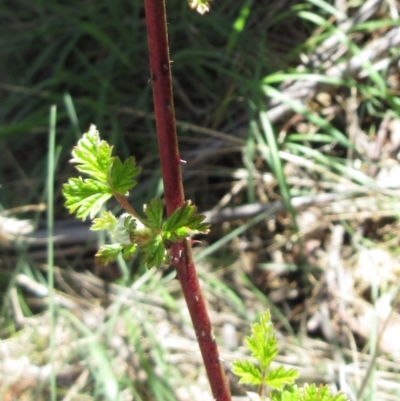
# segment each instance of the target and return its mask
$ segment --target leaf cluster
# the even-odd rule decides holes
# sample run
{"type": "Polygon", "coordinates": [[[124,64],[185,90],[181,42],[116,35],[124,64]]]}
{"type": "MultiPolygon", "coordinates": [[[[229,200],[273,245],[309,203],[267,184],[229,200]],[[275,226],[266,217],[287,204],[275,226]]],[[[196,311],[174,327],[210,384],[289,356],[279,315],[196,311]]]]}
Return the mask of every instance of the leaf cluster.
{"type": "Polygon", "coordinates": [[[258,386],[258,393],[249,392],[248,395],[252,401],[259,401],[266,400],[266,394],[267,390],[270,392],[269,396],[271,401],[346,401],[345,397],[341,392],[333,397],[328,386],[324,386],[318,387],[314,384],[305,386],[301,388],[294,384],[298,376],[298,371],[292,368],[288,369],[282,366],[271,368],[271,364],[278,353],[277,340],[273,330],[270,313],[268,310],[259,320],[251,326],[251,336],[246,338],[246,344],[251,353],[251,355],[255,361],[247,359],[234,361],[232,364],[233,373],[240,377],[240,383],[258,386]]]}
{"type": "Polygon", "coordinates": [[[63,193],[66,199],[65,205],[70,212],[75,213],[78,218],[85,220],[89,215],[92,220],[101,209],[104,203],[114,195],[119,194],[127,195],[130,189],[132,189],[137,183],[135,179],[140,172],[141,168],[136,165],[135,158],[131,157],[122,162],[118,156],[111,156],[112,148],[106,141],[100,139],[100,135],[95,126],[91,125],[90,129],[78,142],[77,146],[73,149],[71,163],[76,164],[76,169],[80,172],[88,175],[92,178],[82,179],[82,177],[74,178],[70,178],[67,183],[63,185],[63,193]]]}
{"type": "Polygon", "coordinates": [[[293,384],[299,373],[294,369],[287,369],[281,366],[277,368],[271,368],[270,365],[278,352],[276,336],[273,331],[273,326],[270,317],[270,312],[268,311],[261,317],[259,322],[255,323],[251,326],[252,335],[246,338],[246,344],[251,352],[252,357],[256,359],[257,363],[247,360],[238,360],[233,363],[233,372],[240,377],[240,383],[248,384],[262,387],[267,386],[277,390],[282,390],[284,386],[293,384]]]}
{"type": "Polygon", "coordinates": [[[93,124],[78,142],[77,146],[73,149],[71,162],[76,164],[77,170],[90,176],[90,178],[70,178],[63,188],[63,193],[66,199],[65,206],[79,218],[85,219],[89,217],[93,220],[91,230],[107,230],[113,242],[109,244],[101,246],[95,257],[98,264],[107,264],[116,260],[120,253],[124,259],[129,259],[138,248],[142,253],[144,263],[149,267],[154,266],[158,267],[163,263],[168,262],[168,249],[170,244],[195,234],[208,232],[209,225],[203,222],[205,217],[197,214],[197,208],[188,201],[174,211],[170,217],[163,222],[164,206],[161,199],[152,199],[144,208],[144,217],[140,217],[127,202],[125,197],[136,184],[136,178],[141,168],[136,166],[135,159],[131,157],[122,162],[118,156],[112,156],[112,147],[101,138],[96,128],[93,124]],[[114,196],[128,212],[116,217],[111,211],[103,211],[99,217],[94,218],[112,196],[114,196]]]}
{"type": "Polygon", "coordinates": [[[185,202],[183,206],[177,209],[167,220],[163,221],[163,213],[164,207],[163,202],[159,199],[152,199],[149,204],[144,205],[144,210],[145,218],[139,219],[127,213],[122,214],[118,219],[109,211],[103,212],[99,218],[95,218],[91,230],[107,230],[114,243],[107,245],[102,245],[96,255],[96,261],[101,264],[107,264],[115,260],[121,252],[124,259],[129,259],[138,248],[142,253],[144,263],[149,267],[155,266],[158,267],[162,264],[168,262],[168,249],[170,244],[197,233],[207,233],[209,225],[203,222],[204,216],[196,215],[196,207],[191,204],[190,201],[185,202]]]}

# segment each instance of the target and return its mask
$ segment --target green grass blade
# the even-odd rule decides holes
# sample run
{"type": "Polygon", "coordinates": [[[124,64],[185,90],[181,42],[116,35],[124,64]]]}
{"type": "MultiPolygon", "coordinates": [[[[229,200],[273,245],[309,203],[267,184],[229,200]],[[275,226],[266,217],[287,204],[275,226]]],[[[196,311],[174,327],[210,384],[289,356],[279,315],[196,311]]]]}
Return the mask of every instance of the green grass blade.
{"type": "MultiPolygon", "coordinates": [[[[288,185],[286,179],[284,171],[282,162],[279,154],[279,150],[275,135],[271,124],[266,111],[260,111],[259,115],[262,128],[265,136],[265,140],[268,145],[270,153],[270,165],[278,182],[281,193],[288,211],[290,212],[292,219],[296,232],[298,231],[297,227],[296,218],[296,212],[291,203],[291,197],[288,185]]],[[[265,142],[263,143],[259,143],[259,146],[265,146],[265,142]]]]}
{"type": "Polygon", "coordinates": [[[302,104],[298,101],[292,99],[283,93],[276,89],[268,85],[263,85],[263,90],[266,95],[272,98],[276,98],[287,104],[296,112],[302,115],[306,118],[311,122],[323,129],[337,141],[341,144],[346,147],[350,147],[352,146],[348,138],[341,132],[326,120],[316,114],[309,111],[306,106],[302,104]]]}
{"type": "Polygon", "coordinates": [[[53,240],[54,226],[54,183],[55,161],[55,148],[56,126],[56,107],[54,104],[50,110],[49,144],[48,155],[47,186],[47,231],[48,235],[47,242],[47,255],[48,277],[49,301],[50,333],[50,344],[49,346],[51,370],[50,386],[51,400],[56,401],[57,397],[56,388],[55,353],[55,346],[56,342],[55,335],[55,312],[54,289],[54,244],[53,240]]]}
{"type": "Polygon", "coordinates": [[[67,110],[67,113],[70,121],[76,134],[76,138],[78,139],[82,136],[82,132],[79,125],[79,122],[75,107],[71,96],[69,93],[66,93],[63,98],[64,98],[64,103],[67,110]]]}
{"type": "Polygon", "coordinates": [[[100,386],[101,393],[107,401],[122,401],[122,400],[117,379],[115,375],[105,348],[100,343],[94,333],[89,330],[75,315],[64,309],[60,309],[60,315],[66,317],[82,334],[86,338],[85,349],[90,354],[90,367],[96,379],[96,385],[100,386]]]}

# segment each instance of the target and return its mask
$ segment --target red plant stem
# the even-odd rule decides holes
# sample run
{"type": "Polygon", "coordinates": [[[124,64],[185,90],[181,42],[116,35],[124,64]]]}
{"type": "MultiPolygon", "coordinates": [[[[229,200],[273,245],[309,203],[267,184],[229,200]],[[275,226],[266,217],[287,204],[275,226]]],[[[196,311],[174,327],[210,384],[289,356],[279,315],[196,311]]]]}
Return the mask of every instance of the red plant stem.
{"type": "MultiPolygon", "coordinates": [[[[175,209],[184,203],[184,197],[180,165],[181,161],[179,153],[175,122],[167,32],[165,6],[164,0],[145,0],[146,23],[147,27],[151,74],[155,115],[160,156],[164,186],[167,214],[171,215],[175,209]]],[[[231,397],[226,378],[212,330],[210,321],[200,287],[192,255],[190,238],[173,245],[171,251],[172,259],[188,307],[214,398],[217,401],[230,401],[231,397]]]]}
{"type": "Polygon", "coordinates": [[[154,106],[155,115],[163,180],[164,184],[164,191],[166,200],[167,214],[170,215],[178,207],[184,203],[184,199],[180,166],[181,162],[179,152],[176,132],[174,108],[172,89],[168,40],[166,26],[166,17],[164,0],[145,0],[146,19],[150,60],[151,76],[154,106]]]}

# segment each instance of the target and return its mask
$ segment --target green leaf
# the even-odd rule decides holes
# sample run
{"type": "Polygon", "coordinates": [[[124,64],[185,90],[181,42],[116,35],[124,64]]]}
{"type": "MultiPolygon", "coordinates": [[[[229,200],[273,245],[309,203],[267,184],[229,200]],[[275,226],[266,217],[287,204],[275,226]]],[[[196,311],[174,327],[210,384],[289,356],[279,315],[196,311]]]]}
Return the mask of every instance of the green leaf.
{"type": "Polygon", "coordinates": [[[144,212],[148,218],[145,222],[146,226],[154,230],[161,230],[164,206],[162,200],[157,198],[152,198],[150,203],[144,206],[144,212]]]}
{"type": "Polygon", "coordinates": [[[124,245],[128,245],[134,242],[136,229],[137,225],[137,219],[128,213],[125,213],[119,216],[113,229],[109,231],[110,236],[115,243],[120,243],[124,245]]]}
{"type": "Polygon", "coordinates": [[[270,314],[268,310],[261,318],[259,322],[255,323],[251,326],[252,328],[252,335],[246,339],[246,343],[252,354],[254,358],[258,360],[261,366],[262,370],[266,370],[269,366],[277,354],[278,350],[276,337],[273,331],[273,326],[270,320],[270,314]]]}
{"type": "Polygon", "coordinates": [[[117,224],[117,220],[115,216],[111,212],[107,211],[102,211],[101,216],[93,220],[92,227],[91,225],[91,230],[95,231],[98,230],[103,230],[110,231],[114,230],[117,224]]]}
{"type": "Polygon", "coordinates": [[[140,249],[143,253],[143,260],[149,269],[154,266],[158,268],[164,263],[166,263],[168,259],[168,255],[163,240],[162,235],[159,234],[148,240],[141,243],[139,243],[140,249]]]}
{"type": "Polygon", "coordinates": [[[100,247],[98,251],[95,256],[95,260],[96,264],[106,265],[110,263],[110,262],[114,262],[123,248],[123,244],[108,244],[100,247]]]}
{"type": "Polygon", "coordinates": [[[282,391],[273,390],[271,394],[271,401],[348,401],[348,399],[343,393],[339,393],[333,396],[328,386],[323,386],[321,385],[318,387],[314,384],[309,385],[307,383],[303,388],[299,388],[296,386],[287,386],[282,389],[282,391]]]}
{"type": "Polygon", "coordinates": [[[123,163],[119,157],[114,157],[109,174],[110,184],[114,192],[126,195],[137,183],[135,179],[140,172],[141,168],[136,166],[135,158],[131,157],[127,158],[123,163]]]}
{"type": "Polygon", "coordinates": [[[123,226],[129,238],[130,242],[134,242],[139,228],[144,228],[144,225],[137,219],[133,216],[127,213],[126,213],[121,216],[122,219],[123,217],[123,226]]]}
{"type": "Polygon", "coordinates": [[[308,400],[310,399],[315,400],[319,398],[322,401],[321,397],[322,395],[325,399],[326,393],[326,391],[322,389],[318,389],[315,384],[305,386],[302,390],[303,400],[308,400]]]}
{"type": "Polygon", "coordinates": [[[205,216],[199,215],[196,214],[197,209],[190,201],[186,201],[181,207],[177,208],[167,220],[163,223],[163,234],[164,240],[175,242],[177,240],[181,240],[191,235],[199,233],[208,233],[210,224],[206,223],[203,223],[205,216]]]}
{"type": "Polygon", "coordinates": [[[138,223],[142,227],[144,227],[135,217],[127,213],[125,213],[118,217],[118,220],[111,212],[105,211],[101,213],[101,217],[94,219],[91,230],[107,230],[114,243],[119,243],[125,245],[129,245],[134,242],[135,242],[138,223]]]}
{"type": "Polygon", "coordinates": [[[295,378],[296,380],[298,376],[298,372],[294,369],[287,369],[282,366],[275,369],[271,369],[266,376],[264,383],[274,389],[281,390],[286,385],[290,385],[294,384],[295,378]]]}
{"type": "Polygon", "coordinates": [[[300,401],[302,400],[302,396],[301,389],[299,389],[294,385],[295,386],[290,386],[286,387],[281,391],[273,390],[270,395],[271,401],[300,401]]]}
{"type": "MultiPolygon", "coordinates": [[[[348,401],[344,394],[340,393],[334,396],[332,395],[328,386],[321,386],[317,388],[315,384],[307,385],[300,389],[293,383],[298,376],[298,371],[294,369],[287,369],[282,366],[272,369],[268,369],[273,359],[277,353],[277,342],[271,321],[270,313],[268,310],[258,321],[251,326],[252,335],[246,338],[247,344],[253,356],[260,363],[260,368],[248,360],[237,360],[233,362],[232,367],[233,373],[240,377],[240,383],[244,383],[253,385],[260,386],[262,391],[267,386],[273,390],[268,391],[271,401],[348,401]]],[[[257,400],[257,393],[252,393],[251,399],[257,400]]],[[[267,398],[263,396],[258,396],[260,401],[267,398]]]]}
{"type": "Polygon", "coordinates": [[[101,246],[98,252],[96,253],[95,258],[96,264],[106,265],[110,263],[115,261],[118,257],[118,256],[122,251],[122,256],[125,261],[131,258],[135,252],[137,248],[137,244],[132,244],[126,245],[119,243],[112,243],[114,244],[109,244],[101,246]]]}
{"type": "Polygon", "coordinates": [[[332,395],[329,387],[320,385],[318,388],[314,383],[310,385],[305,385],[302,390],[303,394],[303,398],[300,400],[309,401],[346,401],[346,398],[343,393],[339,393],[334,396],[332,395]]]}
{"type": "Polygon", "coordinates": [[[133,255],[136,252],[137,246],[136,244],[131,244],[129,245],[124,247],[122,251],[122,256],[124,260],[129,260],[133,255]]]}
{"type": "Polygon", "coordinates": [[[262,382],[262,374],[260,370],[252,363],[248,360],[237,360],[232,363],[232,369],[233,373],[240,377],[239,383],[254,385],[260,385],[262,382]]]}
{"type": "Polygon", "coordinates": [[[100,139],[99,133],[94,125],[91,125],[89,131],[83,135],[83,137],[79,140],[77,146],[72,150],[73,159],[70,161],[77,164],[76,168],[81,172],[86,173],[95,179],[106,184],[108,178],[109,172],[113,159],[111,156],[112,148],[108,143],[100,139]]]}
{"type": "Polygon", "coordinates": [[[80,176],[79,178],[70,178],[67,183],[63,185],[63,193],[66,199],[65,205],[70,213],[76,212],[76,216],[85,220],[89,215],[93,219],[102,206],[112,195],[108,186],[92,179],[83,180],[80,176]]]}

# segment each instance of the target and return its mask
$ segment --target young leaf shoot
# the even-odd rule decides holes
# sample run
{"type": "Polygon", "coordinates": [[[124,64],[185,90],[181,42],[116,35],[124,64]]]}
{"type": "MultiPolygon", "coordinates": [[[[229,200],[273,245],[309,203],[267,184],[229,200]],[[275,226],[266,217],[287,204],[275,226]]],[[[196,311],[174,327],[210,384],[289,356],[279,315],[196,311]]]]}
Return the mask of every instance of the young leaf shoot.
{"type": "Polygon", "coordinates": [[[279,366],[275,368],[271,368],[271,364],[275,358],[278,352],[276,336],[273,331],[273,326],[271,319],[270,312],[268,311],[262,316],[259,321],[251,326],[251,336],[246,338],[246,344],[256,362],[248,360],[237,360],[232,363],[232,369],[235,374],[240,377],[239,383],[249,384],[258,387],[258,393],[251,392],[247,393],[252,401],[266,401],[267,399],[273,401],[345,401],[347,400],[343,393],[339,393],[333,397],[328,386],[322,386],[318,387],[314,384],[305,386],[301,388],[294,384],[298,376],[298,371],[292,368],[288,369],[283,366],[279,366]]]}
{"type": "Polygon", "coordinates": [[[89,216],[93,221],[91,229],[95,231],[100,230],[106,230],[113,243],[101,246],[95,257],[96,263],[105,264],[115,261],[121,253],[124,259],[130,259],[138,248],[142,252],[143,263],[149,267],[155,266],[159,267],[164,263],[168,263],[168,251],[170,244],[195,234],[208,232],[209,225],[203,222],[204,216],[196,214],[197,208],[187,201],[170,216],[167,220],[163,222],[164,205],[161,199],[152,199],[144,208],[144,217],[140,217],[132,207],[126,202],[126,197],[131,189],[135,187],[137,183],[136,179],[141,169],[136,164],[134,157],[130,157],[123,161],[117,156],[112,156],[112,147],[105,141],[100,139],[100,134],[93,124],[78,142],[77,146],[73,149],[71,162],[75,164],[78,171],[87,174],[89,178],[70,178],[63,188],[63,193],[66,199],[65,205],[71,213],[75,213],[78,218],[85,219],[89,216]],[[103,209],[105,202],[114,196],[127,211],[118,217],[109,211],[103,211],[99,217],[94,217],[103,209]]]}

